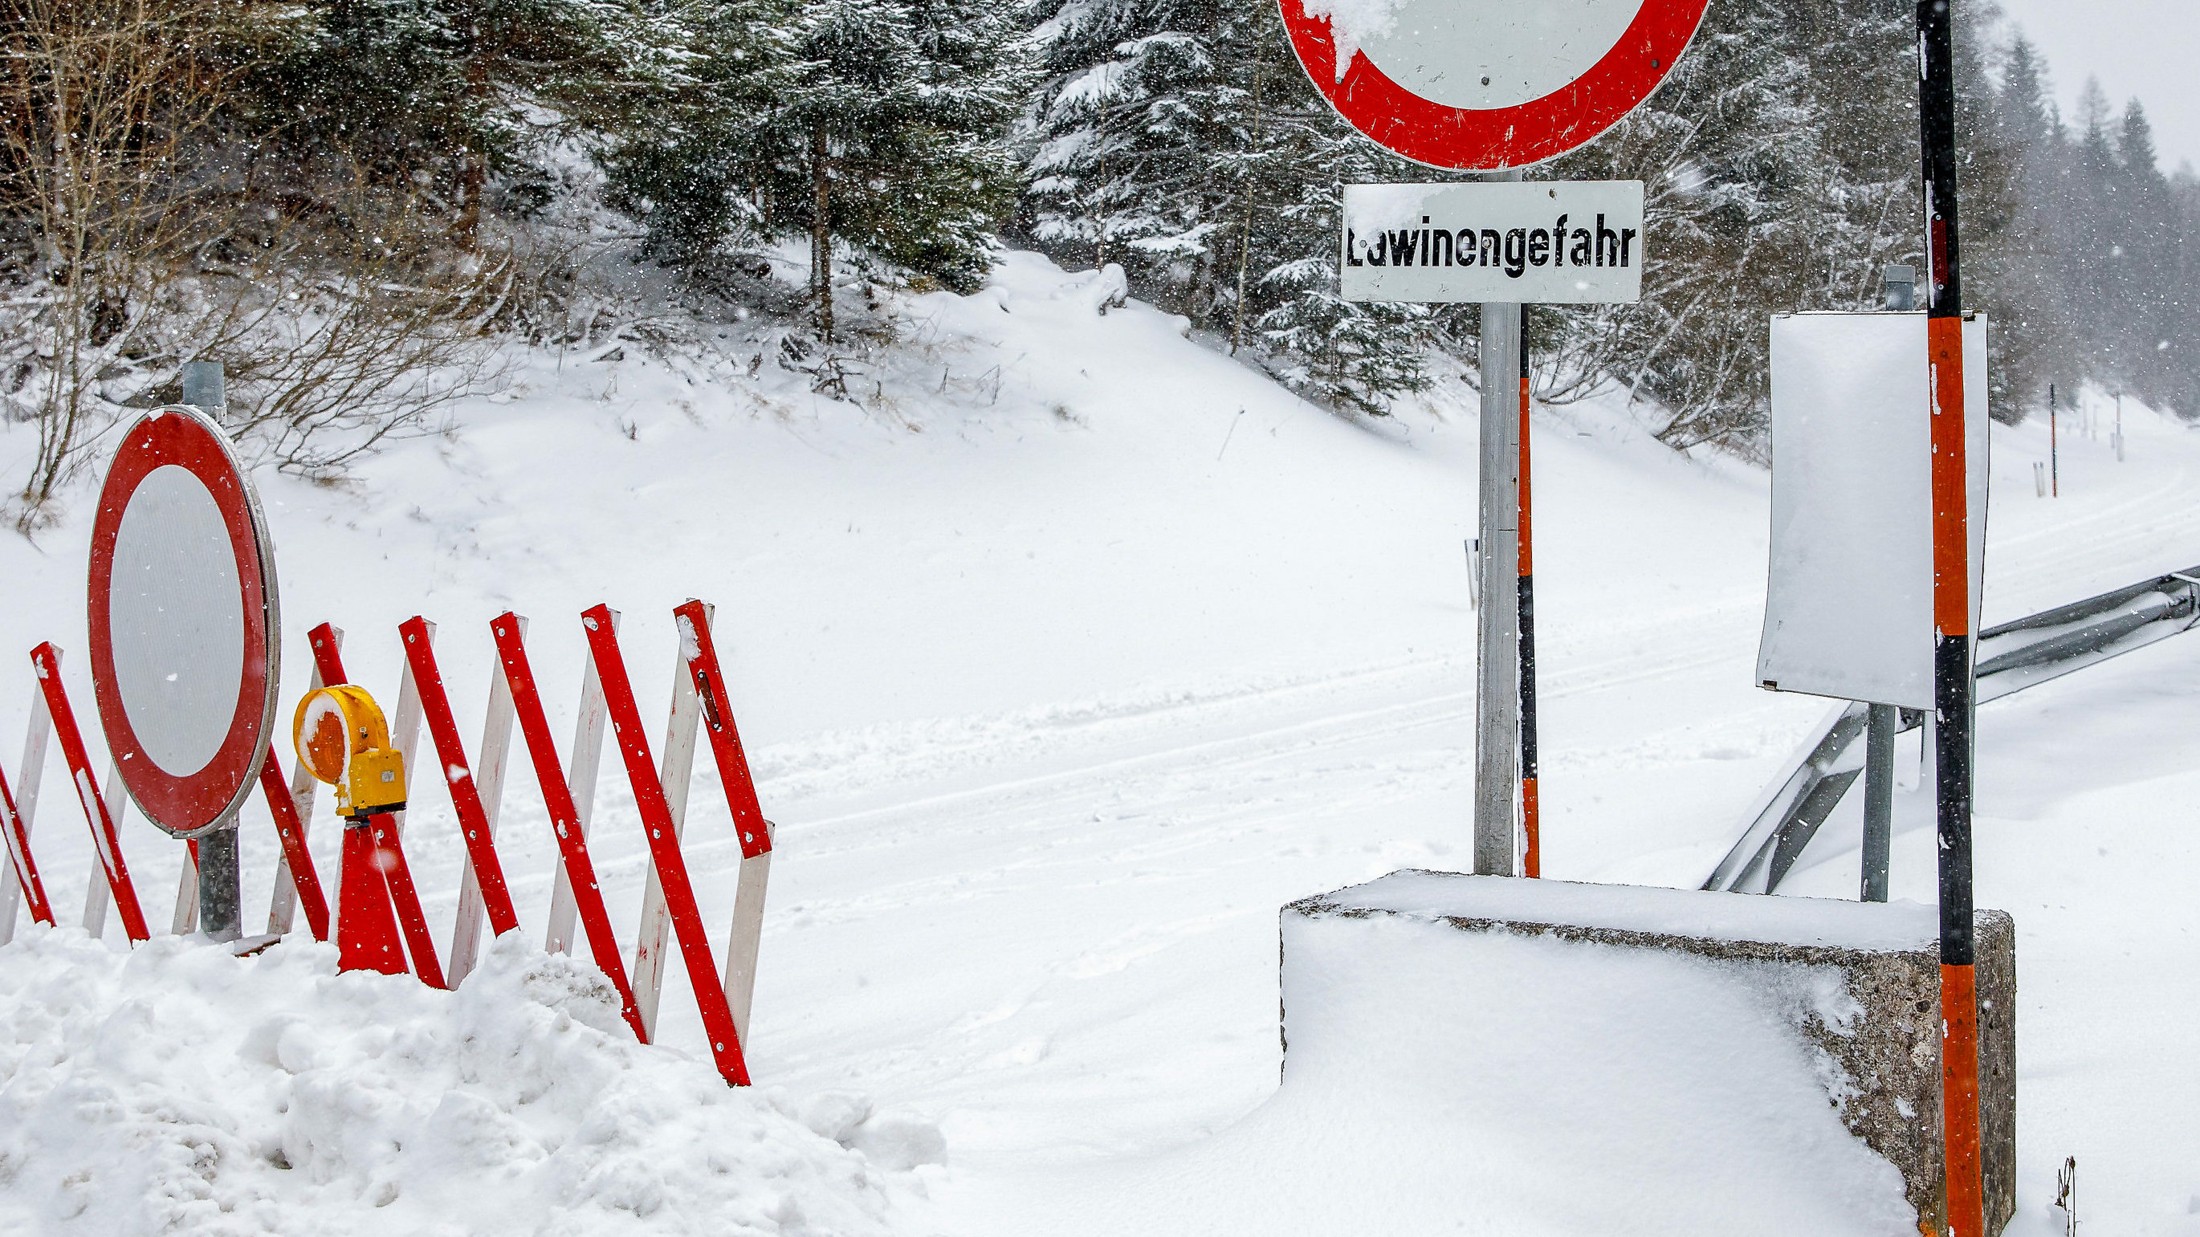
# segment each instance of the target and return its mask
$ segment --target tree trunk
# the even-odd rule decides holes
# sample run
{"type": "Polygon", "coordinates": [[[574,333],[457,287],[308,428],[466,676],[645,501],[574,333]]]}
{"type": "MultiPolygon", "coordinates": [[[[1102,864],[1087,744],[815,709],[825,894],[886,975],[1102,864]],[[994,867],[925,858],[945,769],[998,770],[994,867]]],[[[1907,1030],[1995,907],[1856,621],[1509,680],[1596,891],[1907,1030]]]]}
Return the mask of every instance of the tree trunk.
{"type": "MultiPolygon", "coordinates": [[[[1245,188],[1241,227],[1239,232],[1231,349],[1231,355],[1236,355],[1242,346],[1244,332],[1251,229],[1258,188],[1258,164],[1249,161],[1245,188]]],[[[1264,59],[1256,73],[1251,96],[1253,123],[1250,146],[1256,159],[1261,151],[1265,115],[1262,109],[1262,96],[1267,67],[1264,59]]]]}
{"type": "Polygon", "coordinates": [[[817,320],[821,335],[829,344],[834,334],[832,283],[830,209],[830,157],[825,123],[821,120],[814,124],[811,137],[811,159],[814,196],[812,234],[813,259],[812,272],[813,292],[817,301],[817,320]]]}
{"type": "MultiPolygon", "coordinates": [[[[456,238],[463,248],[470,252],[478,250],[478,236],[486,179],[486,152],[472,140],[460,152],[460,204],[454,227],[456,238]]],[[[468,63],[466,72],[467,92],[470,102],[479,106],[491,92],[486,57],[477,49],[468,63]]]]}

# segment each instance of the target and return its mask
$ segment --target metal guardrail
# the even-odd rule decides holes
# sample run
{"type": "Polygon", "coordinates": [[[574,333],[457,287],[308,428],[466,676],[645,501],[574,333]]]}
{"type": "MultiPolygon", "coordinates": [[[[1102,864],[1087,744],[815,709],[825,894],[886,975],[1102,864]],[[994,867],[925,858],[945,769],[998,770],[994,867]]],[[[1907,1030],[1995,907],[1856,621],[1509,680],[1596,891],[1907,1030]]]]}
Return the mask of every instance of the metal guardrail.
{"type": "MultiPolygon", "coordinates": [[[[1989,702],[2200,626],[2200,565],[1986,629],[1979,637],[1974,655],[1977,703],[1989,702]]],[[[1781,775],[1758,798],[1739,839],[1700,888],[1708,890],[1774,893],[1863,770],[1863,745],[1868,705],[1854,702],[1837,707],[1815,728],[1781,775]]],[[[1904,709],[1898,727],[1905,732],[1923,723],[1921,711],[1904,709]]]]}

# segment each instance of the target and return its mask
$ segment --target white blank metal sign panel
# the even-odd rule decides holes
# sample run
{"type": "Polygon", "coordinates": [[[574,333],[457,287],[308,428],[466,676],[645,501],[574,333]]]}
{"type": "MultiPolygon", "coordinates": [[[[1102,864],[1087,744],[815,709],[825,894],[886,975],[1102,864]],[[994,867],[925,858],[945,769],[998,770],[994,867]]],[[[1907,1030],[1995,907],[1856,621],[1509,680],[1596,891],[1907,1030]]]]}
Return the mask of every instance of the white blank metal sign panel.
{"type": "MultiPolygon", "coordinates": [[[[1772,509],[1768,593],[1756,678],[1767,688],[1923,709],[1932,707],[1930,431],[1926,324],[1923,313],[1825,313],[1774,317],[1771,328],[1772,509]]],[[[1988,453],[1987,321],[1981,316],[1965,322],[1964,334],[1972,623],[1976,631],[1982,581],[1988,453]]]]}
{"type": "Polygon", "coordinates": [[[1644,259],[1643,185],[1636,181],[1353,185],[1344,187],[1342,293],[1348,301],[1400,301],[1430,303],[1627,303],[1639,300],[1644,259]]]}

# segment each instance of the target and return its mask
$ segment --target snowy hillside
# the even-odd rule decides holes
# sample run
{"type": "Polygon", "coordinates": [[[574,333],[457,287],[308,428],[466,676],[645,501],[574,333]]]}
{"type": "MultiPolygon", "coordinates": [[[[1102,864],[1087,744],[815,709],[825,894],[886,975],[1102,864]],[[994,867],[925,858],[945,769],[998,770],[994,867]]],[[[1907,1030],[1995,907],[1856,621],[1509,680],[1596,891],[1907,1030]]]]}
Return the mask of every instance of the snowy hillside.
{"type": "MultiPolygon", "coordinates": [[[[770,1231],[1036,1234],[1064,1221],[1061,1190],[1223,1166],[1213,1196],[1270,1192],[1285,1169],[1340,1205],[1413,1193],[1413,1182],[1324,1178],[1293,1160],[1290,1113],[1256,1117],[1267,1162],[1198,1150],[1276,1092],[1276,908],[1401,867],[1467,864],[1473,664],[1465,542],[1475,515],[1473,394],[1457,373],[1397,419],[1351,422],[1306,404],[1137,301],[1102,313],[1109,286],[1018,252],[976,296],[935,293],[894,305],[905,331],[833,400],[731,330],[713,364],[529,354],[445,436],[397,445],[341,488],[260,476],[281,567],[287,704],[306,680],[305,627],[335,621],[356,678],[394,694],[399,620],[427,615],[470,742],[492,665],[486,622],[507,607],[523,613],[560,742],[571,730],[584,606],[612,604],[648,717],[663,709],[676,602],[714,600],[735,704],[779,838],[749,1060],[769,1095],[700,1100],[683,1137],[778,1147],[803,1217],[723,1218],[761,1196],[718,1184],[669,1205],[770,1231]],[[824,1098],[878,1110],[900,1135],[872,1141],[814,1114],[824,1098]]],[[[2019,1233],[2049,1233],[2054,1168],[2078,1156],[2087,1225],[2122,1233],[2200,1233],[2197,1031],[2146,986],[2200,969],[2200,913],[2182,889],[2200,761],[2190,743],[2200,637],[2184,637],[1981,711],[1980,902],[2016,913],[2022,968],[2019,1233]]],[[[1535,416],[1545,872],[1569,879],[1695,886],[1732,841],[1740,814],[1826,705],[1752,685],[1765,567],[1767,477],[1735,460],[1675,455],[1614,396],[1535,416]]],[[[306,1037],[381,1015],[320,950],[278,949],[248,985],[163,945],[103,963],[81,942],[35,939],[0,951],[0,991],[46,1002],[77,966],[93,990],[48,1026],[0,1038],[0,1106],[21,1118],[0,1147],[0,1211],[57,1234],[156,1232],[153,1210],[67,1212],[55,1173],[113,1170],[112,1150],[78,1131],[27,1151],[55,1069],[126,1089],[144,1061],[56,1047],[201,1028],[230,983],[264,1029],[292,1012],[306,1037]]],[[[2045,424],[1997,427],[1986,605],[1989,622],[2200,561],[2200,435],[2127,402],[2128,462],[2065,423],[2062,499],[2033,498],[2045,424]]],[[[63,644],[70,687],[87,711],[82,599],[86,522],[79,514],[31,543],[0,541],[13,603],[0,619],[0,758],[13,773],[34,642],[63,644]]],[[[284,1208],[364,1206],[392,1173],[455,1190],[437,1173],[370,1156],[311,1183],[251,1158],[131,1163],[148,1197],[206,1179],[214,1195],[284,1208]]],[[[453,1080],[437,1058],[490,996],[442,998],[368,980],[421,1036],[384,1075],[418,1117],[453,1080]]],[[[539,942],[555,853],[538,800],[514,786],[498,831],[529,946],[539,942]]],[[[622,934],[637,915],[646,858],[632,806],[609,774],[591,839],[622,934]]],[[[713,1089],[690,1008],[667,1001],[669,1053],[598,1044],[660,1097],[713,1089]]],[[[461,847],[439,800],[414,811],[407,842],[440,934],[455,902],[461,847]]],[[[708,922],[724,924],[738,854],[715,793],[698,793],[689,841],[708,922]]],[[[83,827],[50,797],[36,839],[59,906],[79,906],[90,869],[83,827]]],[[[178,849],[133,818],[123,841],[154,921],[165,923],[178,849]]],[[[585,1198],[535,1195],[543,1218],[517,1210],[467,1231],[615,1232],[585,1198]]],[[[1896,896],[1931,899],[1930,822],[1910,801],[1894,849],[1896,896]]],[[[1853,897],[1837,816],[1795,891],[1853,897]]],[[[247,930],[268,896],[274,845],[263,819],[247,816],[247,930]]],[[[249,1112],[274,1066],[238,1061],[199,1075],[249,1112]]],[[[553,1160],[551,1140],[642,1137],[577,1120],[527,1134],[553,1160]]],[[[549,964],[519,951],[476,981],[512,989],[549,964]]],[[[448,1132],[476,1155],[511,1132],[486,1123],[448,1132]]],[[[1488,1220],[1546,1215],[1526,1182],[1488,1220]]],[[[30,429],[0,432],[0,469],[19,471],[30,429]]],[[[1405,1213],[1399,1224],[1430,1232],[1475,1217],[1405,1213]]],[[[1433,1121],[1433,1143],[1503,1136],[1433,1121]]],[[[173,1232],[261,1231],[203,1215],[173,1232]]],[[[1767,1162],[1763,1180],[1807,1176],[1811,1161],[1767,1162]]],[[[315,845],[333,871],[335,830],[322,818],[315,845]]],[[[518,1152],[498,1189],[526,1190],[518,1152]]]]}

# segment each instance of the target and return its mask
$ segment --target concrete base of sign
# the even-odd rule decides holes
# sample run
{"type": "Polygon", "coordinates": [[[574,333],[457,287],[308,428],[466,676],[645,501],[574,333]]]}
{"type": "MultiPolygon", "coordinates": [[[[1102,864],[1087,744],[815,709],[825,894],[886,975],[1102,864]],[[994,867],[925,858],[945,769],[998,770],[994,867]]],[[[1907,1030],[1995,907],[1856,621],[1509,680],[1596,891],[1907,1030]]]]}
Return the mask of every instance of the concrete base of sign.
{"type": "MultiPolygon", "coordinates": [[[[1283,1032],[1288,1076],[1294,991],[1323,992],[1322,981],[1294,976],[1293,942],[1309,948],[1339,920],[1390,919],[1480,934],[1568,942],[1591,951],[1636,951],[1704,960],[1715,977],[1745,991],[1738,1007],[1786,1024],[1809,1055],[1826,1101],[1856,1138],[1895,1167],[1923,1231],[1944,1231],[1937,923],[1934,908],[1906,903],[1879,904],[1403,871],[1372,882],[1293,903],[1283,909],[1283,1032]]],[[[2015,954],[2013,922],[2005,912],[1977,913],[1983,1143],[1988,1232],[1999,1232],[2014,1214],[2015,1124],[2015,954]]],[[[1486,1052],[1469,1031],[1447,1048],[1470,1074],[1486,1052]]],[[[1456,989],[1474,984],[1473,973],[1427,975],[1428,984],[1456,989]]],[[[1577,1063],[1550,1060],[1551,1075],[1564,1078],[1577,1063]]],[[[1614,1027],[1613,1042],[1625,1044],[1627,1028],[1614,1027]]],[[[1508,1000],[1508,990],[1491,990],[1488,1001],[1508,1000]]]]}

